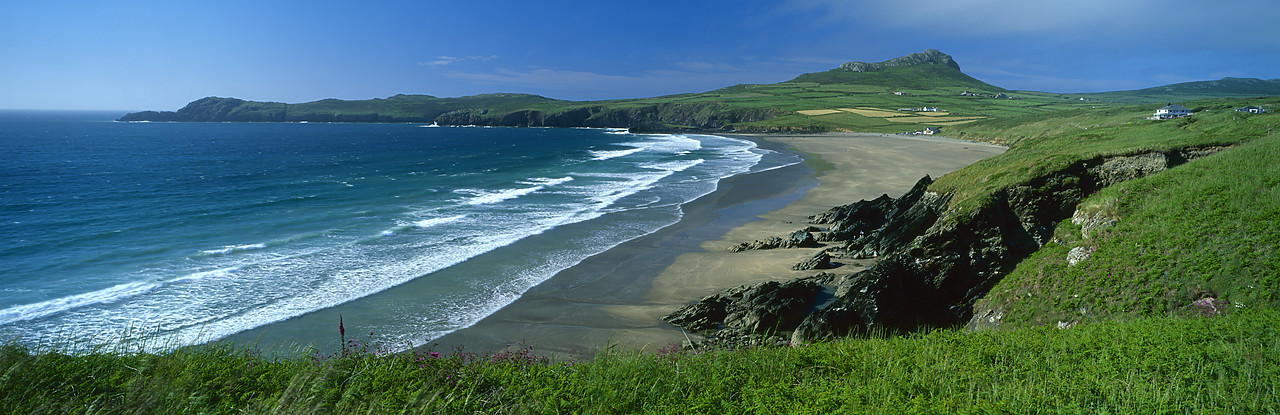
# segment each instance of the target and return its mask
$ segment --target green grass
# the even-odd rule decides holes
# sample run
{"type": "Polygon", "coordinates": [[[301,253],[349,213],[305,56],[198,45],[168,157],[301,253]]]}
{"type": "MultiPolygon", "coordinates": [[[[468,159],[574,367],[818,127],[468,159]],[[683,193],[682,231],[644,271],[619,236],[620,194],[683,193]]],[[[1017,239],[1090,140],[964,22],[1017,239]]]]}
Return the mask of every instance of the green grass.
{"type": "Polygon", "coordinates": [[[1092,321],[1137,316],[1163,316],[1187,311],[1191,303],[1203,297],[1213,297],[1232,307],[1280,307],[1280,227],[1280,154],[1280,128],[1271,134],[1219,154],[1168,171],[1106,188],[1083,201],[1080,205],[1119,220],[1115,225],[1085,237],[1080,227],[1066,220],[1057,227],[1055,241],[1023,262],[991,291],[979,306],[1004,309],[1004,325],[1048,324],[1058,321],[1092,321]],[[1068,267],[1066,256],[1075,247],[1093,252],[1088,259],[1068,267]]]}
{"type": "Polygon", "coordinates": [[[102,352],[74,355],[11,343],[0,347],[0,413],[774,413],[1273,413],[1280,404],[1280,313],[1254,309],[1211,318],[1150,319],[1099,323],[1062,330],[1043,328],[968,333],[951,330],[896,337],[877,336],[773,349],[684,351],[669,347],[651,353],[607,348],[586,362],[555,362],[535,356],[527,346],[488,355],[415,353],[387,354],[356,347],[345,354],[320,358],[299,353],[274,356],[218,343],[156,354],[102,352]]]}

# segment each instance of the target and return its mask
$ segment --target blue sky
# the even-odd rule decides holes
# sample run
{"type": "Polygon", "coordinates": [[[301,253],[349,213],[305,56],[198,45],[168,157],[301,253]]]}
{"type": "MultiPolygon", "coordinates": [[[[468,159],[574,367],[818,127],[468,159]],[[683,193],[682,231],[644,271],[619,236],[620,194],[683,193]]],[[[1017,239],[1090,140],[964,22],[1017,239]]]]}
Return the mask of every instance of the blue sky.
{"type": "Polygon", "coordinates": [[[327,98],[368,99],[403,93],[449,97],[494,92],[520,92],[574,100],[629,98],[709,90],[740,83],[775,83],[803,73],[826,70],[848,61],[880,61],[933,47],[953,56],[967,74],[1004,88],[1059,92],[1088,92],[1132,89],[1229,76],[1280,79],[1280,2],[1269,0],[1078,0],[1060,3],[1019,0],[914,0],[910,2],[840,0],[728,1],[376,1],[115,1],[12,0],[0,3],[0,108],[51,109],[173,110],[205,95],[297,103],[327,98]]]}

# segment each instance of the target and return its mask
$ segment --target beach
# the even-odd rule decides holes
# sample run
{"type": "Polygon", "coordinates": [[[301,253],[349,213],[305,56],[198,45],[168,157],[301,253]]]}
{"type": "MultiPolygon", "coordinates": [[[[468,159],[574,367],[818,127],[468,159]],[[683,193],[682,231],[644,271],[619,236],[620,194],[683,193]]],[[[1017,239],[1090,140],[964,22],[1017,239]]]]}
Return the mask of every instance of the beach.
{"type": "MultiPolygon", "coordinates": [[[[1000,146],[941,138],[853,133],[734,136],[755,141],[763,148],[800,154],[806,163],[725,179],[715,192],[684,206],[684,217],[678,223],[593,256],[532,288],[514,302],[473,325],[428,343],[435,350],[497,351],[510,346],[533,346],[537,353],[558,356],[588,355],[610,345],[653,350],[696,337],[660,320],[662,316],[706,296],[734,286],[813,275],[821,271],[795,271],[790,268],[823,248],[785,249],[732,253],[727,250],[735,244],[784,235],[809,225],[807,217],[836,206],[885,195],[898,197],[925,175],[936,177],[1004,151],[1000,146]]],[[[855,261],[825,272],[853,273],[870,264],[871,260],[855,261]]]]}

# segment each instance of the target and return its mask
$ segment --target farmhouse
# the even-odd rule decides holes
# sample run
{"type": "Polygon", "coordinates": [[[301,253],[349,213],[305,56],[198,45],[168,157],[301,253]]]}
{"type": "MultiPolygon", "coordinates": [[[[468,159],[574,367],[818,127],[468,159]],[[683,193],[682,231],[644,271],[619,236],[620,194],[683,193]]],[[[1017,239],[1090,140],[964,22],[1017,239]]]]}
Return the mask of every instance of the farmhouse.
{"type": "Polygon", "coordinates": [[[1171,103],[1157,110],[1154,116],[1157,119],[1166,119],[1183,117],[1191,115],[1191,111],[1187,108],[1180,105],[1171,103]]]}
{"type": "Polygon", "coordinates": [[[1267,112],[1262,107],[1258,106],[1246,106],[1235,110],[1238,112],[1245,112],[1258,114],[1267,112]]]}

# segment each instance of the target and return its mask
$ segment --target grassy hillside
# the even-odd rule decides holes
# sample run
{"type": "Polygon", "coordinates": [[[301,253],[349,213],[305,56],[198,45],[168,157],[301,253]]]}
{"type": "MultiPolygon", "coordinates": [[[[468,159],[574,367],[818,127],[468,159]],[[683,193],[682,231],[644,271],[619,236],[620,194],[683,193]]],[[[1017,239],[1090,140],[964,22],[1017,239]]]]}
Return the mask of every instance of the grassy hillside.
{"type": "Polygon", "coordinates": [[[355,344],[343,354],[323,357],[289,352],[281,356],[224,345],[201,346],[162,354],[143,354],[121,351],[76,355],[12,345],[0,346],[1,413],[662,413],[1267,413],[1280,405],[1280,313],[1260,310],[1210,318],[1148,319],[1087,325],[1065,330],[1042,328],[972,333],[951,330],[889,338],[878,336],[771,349],[683,351],[673,347],[646,352],[606,349],[589,362],[553,362],[534,356],[526,346],[491,354],[417,352],[390,356],[355,344]]]}
{"type": "MultiPolygon", "coordinates": [[[[1023,262],[976,307],[999,310],[1004,316],[1002,325],[1030,325],[1085,322],[1123,318],[1214,312],[1220,309],[1280,307],[1280,180],[1280,123],[1273,119],[1266,123],[1273,132],[1220,154],[1161,173],[1106,188],[1082,201],[1083,212],[1115,221],[1114,225],[1085,233],[1080,223],[1065,221],[1058,226],[1053,242],[1023,262]],[[1078,261],[1072,265],[1073,252],[1078,261]]],[[[1240,123],[1261,124],[1257,118],[1276,116],[1241,116],[1240,123]]]]}

